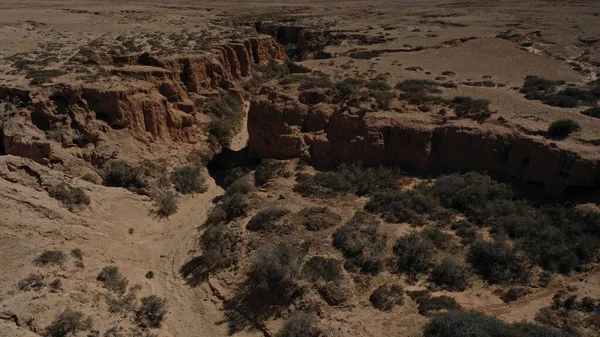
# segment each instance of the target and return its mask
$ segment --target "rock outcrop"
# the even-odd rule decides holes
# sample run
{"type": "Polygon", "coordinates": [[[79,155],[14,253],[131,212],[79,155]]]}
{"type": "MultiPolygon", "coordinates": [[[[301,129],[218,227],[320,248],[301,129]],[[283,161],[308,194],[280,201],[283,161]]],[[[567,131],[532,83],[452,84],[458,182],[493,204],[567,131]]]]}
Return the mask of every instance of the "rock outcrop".
{"type": "Polygon", "coordinates": [[[484,128],[452,125],[433,125],[419,124],[398,117],[377,113],[367,115],[334,109],[331,105],[322,103],[312,106],[303,104],[295,97],[271,91],[253,99],[250,106],[248,121],[250,151],[262,157],[272,157],[281,159],[300,158],[320,167],[331,167],[339,164],[359,161],[369,165],[397,165],[405,170],[422,173],[452,172],[467,170],[484,171],[501,178],[514,179],[543,188],[549,193],[559,193],[571,187],[600,187],[600,160],[596,158],[585,158],[579,154],[548,143],[544,140],[531,137],[508,130],[488,130],[484,128]]]}

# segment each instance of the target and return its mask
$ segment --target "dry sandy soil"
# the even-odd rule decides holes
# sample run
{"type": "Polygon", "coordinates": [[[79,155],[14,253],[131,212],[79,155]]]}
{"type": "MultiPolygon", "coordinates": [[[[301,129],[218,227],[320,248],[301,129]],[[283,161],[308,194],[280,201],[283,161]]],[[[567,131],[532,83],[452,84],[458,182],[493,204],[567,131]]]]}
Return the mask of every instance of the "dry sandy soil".
{"type": "MultiPolygon", "coordinates": [[[[556,183],[597,212],[600,181],[600,119],[580,113],[599,104],[597,100],[565,109],[525,98],[520,90],[529,74],[587,90],[597,84],[600,61],[600,4],[595,1],[309,1],[135,1],[0,1],[0,329],[0,337],[46,336],[45,328],[66,308],[91,316],[94,326],[72,336],[274,336],[290,313],[298,310],[313,311],[327,336],[420,336],[430,317],[418,314],[418,305],[405,294],[404,303],[385,313],[372,307],[368,296],[382,284],[402,284],[405,290],[425,290],[431,285],[425,276],[414,282],[389,270],[374,276],[344,270],[342,287],[347,297],[341,305],[328,305],[310,282],[301,283],[307,289],[302,297],[262,318],[238,305],[239,292],[259,247],[282,242],[306,243],[309,255],[345,260],[343,254],[331,245],[332,235],[369,201],[369,196],[301,196],[293,190],[298,172],[315,173],[315,169],[300,160],[324,166],[357,159],[372,164],[397,163],[394,158],[361,155],[381,146],[389,126],[426,132],[445,126],[484,135],[486,149],[509,145],[493,143],[500,138],[535,145],[520,161],[528,161],[506,180],[556,191],[543,184],[556,183]],[[149,183],[143,194],[101,184],[116,159],[136,165],[144,160],[159,164],[168,173],[190,162],[190,151],[212,154],[231,150],[243,157],[248,141],[259,156],[280,158],[286,171],[246,195],[246,213],[226,224],[236,235],[235,264],[202,275],[186,271],[203,253],[200,241],[207,218],[224,192],[222,170],[240,165],[235,156],[221,158],[216,166],[201,169],[207,191],[193,194],[177,194],[178,212],[164,218],[156,215],[156,192],[174,187],[149,183]],[[283,64],[289,55],[298,73],[326,74],[333,83],[348,78],[379,79],[391,85],[394,97],[388,107],[366,108],[364,101],[347,109],[360,121],[341,130],[305,129],[314,105],[298,103],[299,85],[283,85],[285,76],[260,77],[265,89],[245,90],[243,86],[267,71],[265,64],[283,64]],[[140,285],[135,306],[145,296],[155,295],[167,299],[167,312],[160,328],[144,329],[135,322],[135,309],[112,313],[107,300],[115,296],[97,280],[98,273],[108,265],[116,265],[132,285],[140,285]],[[449,100],[461,95],[489,101],[491,116],[484,122],[442,114],[449,107],[429,102],[419,106],[400,98],[396,83],[413,79],[447,83],[436,95],[449,100]],[[261,208],[284,207],[294,214],[309,206],[327,206],[341,217],[336,225],[319,232],[307,232],[291,219],[287,233],[255,233],[244,228],[261,208]],[[240,100],[240,119],[226,129],[230,139],[223,143],[213,130],[215,115],[204,103],[227,95],[240,100]],[[47,192],[61,183],[80,188],[90,199],[89,205],[67,207],[47,192]],[[567,118],[578,122],[580,129],[560,141],[545,137],[550,122],[567,118]],[[60,250],[68,256],[61,264],[39,265],[33,261],[46,250],[60,250]],[[39,289],[20,290],[19,282],[31,275],[42,275],[44,285],[39,289]],[[377,137],[377,142],[351,149],[350,145],[377,137]],[[349,154],[335,147],[336,136],[343,140],[349,154]],[[251,119],[264,111],[276,111],[266,119],[251,119]],[[83,251],[82,260],[70,255],[74,248],[83,251]],[[532,157],[540,171],[526,167],[532,157]],[[373,53],[368,58],[356,57],[356,52],[373,53]],[[105,335],[114,326],[119,333],[105,335]],[[259,105],[261,98],[273,105],[259,105]]],[[[551,305],[553,296],[563,289],[582,297],[600,298],[599,249],[594,247],[596,260],[570,275],[556,274],[546,286],[528,282],[530,293],[511,303],[502,302],[497,292],[511,287],[490,284],[473,273],[466,291],[432,291],[436,295],[449,295],[466,310],[476,310],[509,322],[534,321],[540,309],[551,305]]],[[[396,240],[415,228],[408,223],[391,223],[380,219],[389,252],[396,240]]],[[[342,113],[341,102],[328,101],[323,113],[328,119],[342,113]]],[[[468,158],[449,171],[483,170],[480,166],[470,168],[468,158]]],[[[428,179],[407,176],[400,181],[405,188],[428,179]]],[[[590,337],[600,332],[597,322],[578,332],[590,337]]],[[[401,140],[408,149],[423,140],[417,136],[401,140]]],[[[244,172],[251,181],[256,167],[248,166],[244,172]]],[[[476,136],[461,144],[479,144],[476,136]]],[[[445,229],[455,241],[461,241],[452,230],[445,229]]],[[[476,148],[464,150],[480,158],[476,148]]],[[[423,146],[429,154],[432,143],[423,146]]]]}

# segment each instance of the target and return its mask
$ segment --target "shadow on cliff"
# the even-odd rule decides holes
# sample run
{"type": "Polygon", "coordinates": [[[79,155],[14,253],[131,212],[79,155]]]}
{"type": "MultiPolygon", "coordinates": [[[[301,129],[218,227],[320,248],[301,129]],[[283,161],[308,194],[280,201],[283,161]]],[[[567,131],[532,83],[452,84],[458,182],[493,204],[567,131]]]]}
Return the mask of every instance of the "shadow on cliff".
{"type": "Polygon", "coordinates": [[[258,156],[254,155],[246,147],[236,152],[225,147],[220,154],[215,155],[211,161],[206,165],[210,176],[215,180],[216,184],[222,187],[226,186],[226,180],[232,170],[239,168],[249,167],[258,165],[260,163],[260,159],[258,156]]]}

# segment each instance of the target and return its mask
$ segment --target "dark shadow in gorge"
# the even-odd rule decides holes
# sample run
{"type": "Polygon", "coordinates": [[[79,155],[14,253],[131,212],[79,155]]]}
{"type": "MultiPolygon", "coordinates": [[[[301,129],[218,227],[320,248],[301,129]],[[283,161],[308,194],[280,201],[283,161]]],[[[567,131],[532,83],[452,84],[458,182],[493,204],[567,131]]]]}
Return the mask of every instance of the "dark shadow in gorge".
{"type": "Polygon", "coordinates": [[[235,151],[225,148],[219,154],[215,155],[211,161],[206,165],[210,176],[215,180],[216,184],[222,187],[225,187],[227,177],[230,175],[231,171],[237,168],[242,168],[242,169],[255,166],[260,163],[260,158],[257,156],[250,153],[247,146],[241,150],[235,151]]]}

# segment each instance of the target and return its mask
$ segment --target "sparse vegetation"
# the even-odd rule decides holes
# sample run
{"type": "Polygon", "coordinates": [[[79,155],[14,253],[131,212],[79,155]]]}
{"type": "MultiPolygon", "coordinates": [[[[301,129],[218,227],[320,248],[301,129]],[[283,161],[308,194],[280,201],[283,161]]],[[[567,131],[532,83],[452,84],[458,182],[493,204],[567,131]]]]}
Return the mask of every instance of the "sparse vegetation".
{"type": "Polygon", "coordinates": [[[21,291],[28,291],[32,290],[37,291],[41,290],[45,285],[44,280],[45,280],[45,276],[41,274],[30,274],[25,278],[19,281],[17,285],[18,289],[21,291]]]}
{"type": "Polygon", "coordinates": [[[554,295],[551,306],[540,309],[535,318],[539,322],[557,328],[575,336],[589,337],[596,336],[600,333],[600,299],[588,297],[578,299],[577,295],[570,294],[566,291],[560,291],[554,295]]]}
{"type": "Polygon", "coordinates": [[[204,193],[207,189],[205,179],[203,175],[200,167],[193,165],[188,165],[179,168],[174,171],[171,175],[171,181],[177,191],[184,194],[199,193],[204,193]]]}
{"type": "Polygon", "coordinates": [[[514,248],[510,247],[507,243],[499,241],[485,241],[481,240],[476,242],[472,245],[468,254],[468,260],[483,278],[490,283],[495,284],[522,284],[528,281],[531,273],[530,268],[525,258],[518,253],[514,248]]]}
{"type": "Polygon", "coordinates": [[[118,267],[116,266],[108,266],[103,268],[101,272],[97,275],[97,280],[103,283],[106,288],[111,291],[118,294],[124,294],[127,289],[128,281],[126,277],[122,275],[118,267]]]}
{"type": "Polygon", "coordinates": [[[324,332],[317,326],[314,315],[309,313],[301,312],[295,312],[287,318],[284,323],[282,328],[277,332],[276,337],[319,337],[324,336],[324,332]]]}
{"type": "Polygon", "coordinates": [[[301,271],[303,254],[300,249],[290,244],[282,243],[277,245],[265,247],[259,250],[257,256],[251,266],[248,276],[248,280],[252,289],[258,294],[268,303],[272,304],[285,303],[294,298],[298,295],[298,281],[301,271]]]}
{"type": "Polygon", "coordinates": [[[161,160],[155,161],[145,160],[136,166],[129,164],[122,160],[112,162],[104,179],[104,185],[114,187],[122,187],[139,194],[151,195],[156,193],[155,189],[162,189],[169,186],[169,180],[167,174],[166,164],[161,160]]]}
{"type": "Polygon", "coordinates": [[[50,187],[48,190],[49,195],[54,198],[60,201],[64,205],[71,209],[76,206],[81,205],[90,205],[90,199],[82,189],[78,187],[73,187],[64,182],[57,185],[50,187]]]}
{"type": "Polygon", "coordinates": [[[398,285],[394,285],[390,286],[386,285],[382,285],[373,292],[369,298],[369,300],[374,307],[382,311],[390,311],[397,305],[402,305],[404,302],[404,291],[402,287],[398,285]]]}
{"type": "Polygon", "coordinates": [[[140,308],[136,312],[136,321],[141,327],[146,328],[159,328],[167,312],[167,300],[163,298],[158,297],[154,295],[150,295],[141,299],[141,304],[140,308]]]}
{"type": "Polygon", "coordinates": [[[273,231],[282,225],[280,223],[278,227],[279,220],[283,218],[283,217],[291,212],[287,209],[278,207],[271,207],[260,210],[257,214],[252,217],[246,226],[246,229],[252,231],[273,231]]]}
{"type": "Polygon", "coordinates": [[[559,140],[567,138],[571,133],[579,131],[580,127],[579,123],[573,120],[569,119],[560,119],[562,120],[557,120],[551,123],[546,133],[547,138],[559,140]]]}
{"type": "Polygon", "coordinates": [[[50,265],[61,264],[66,260],[66,256],[62,251],[56,250],[45,250],[44,252],[37,257],[33,262],[37,265],[43,266],[50,265]]]}
{"type": "Polygon", "coordinates": [[[507,336],[532,337],[568,337],[571,336],[554,329],[530,323],[517,323],[510,325],[499,319],[487,316],[476,312],[452,311],[434,317],[425,327],[423,337],[455,337],[478,336],[501,337],[507,336]]]}
{"type": "Polygon", "coordinates": [[[77,311],[73,311],[69,309],[65,309],[61,314],[57,316],[53,322],[46,328],[46,335],[50,337],[64,337],[71,336],[76,333],[80,331],[89,330],[92,326],[92,321],[91,317],[85,317],[83,313],[77,311]]]}
{"type": "Polygon", "coordinates": [[[375,274],[379,273],[383,267],[382,252],[386,245],[386,236],[380,232],[379,228],[380,222],[374,217],[366,212],[358,211],[353,217],[334,233],[333,238],[333,245],[342,252],[352,265],[358,267],[360,271],[364,273],[375,274]]]}
{"type": "Polygon", "coordinates": [[[307,230],[312,231],[317,231],[325,229],[339,224],[342,219],[340,215],[332,211],[327,207],[314,206],[302,209],[298,214],[300,217],[300,221],[302,225],[306,227],[307,230]]]}
{"type": "Polygon", "coordinates": [[[446,257],[433,268],[430,279],[434,284],[442,289],[450,291],[464,291],[468,285],[468,273],[465,267],[464,267],[451,258],[446,257]]]}
{"type": "Polygon", "coordinates": [[[155,213],[160,217],[168,217],[173,214],[177,212],[178,207],[177,202],[177,198],[175,194],[169,191],[167,191],[159,194],[156,198],[155,202],[156,208],[155,213]]]}

